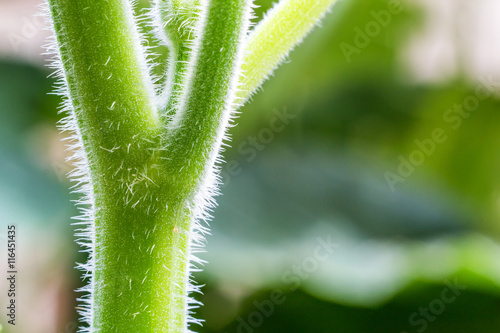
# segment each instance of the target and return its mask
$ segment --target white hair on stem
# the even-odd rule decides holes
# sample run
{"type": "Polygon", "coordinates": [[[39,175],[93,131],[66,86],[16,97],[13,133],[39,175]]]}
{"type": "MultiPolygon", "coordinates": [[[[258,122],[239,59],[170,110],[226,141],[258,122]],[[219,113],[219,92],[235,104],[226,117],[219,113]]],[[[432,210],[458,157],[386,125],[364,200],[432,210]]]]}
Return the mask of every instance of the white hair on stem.
{"type": "Polygon", "coordinates": [[[73,170],[67,175],[74,184],[71,188],[73,193],[77,193],[81,196],[75,203],[80,215],[73,217],[75,222],[71,223],[76,226],[75,235],[77,244],[81,247],[83,252],[88,253],[88,259],[86,263],[77,263],[77,268],[83,272],[83,278],[89,282],[76,291],[84,294],[76,300],[81,303],[77,307],[81,322],[87,323],[88,327],[79,327],[79,332],[91,332],[93,297],[93,283],[95,236],[94,222],[95,212],[94,198],[92,188],[92,183],[90,175],[89,158],[85,151],[81,140],[82,136],[76,121],[72,102],[67,85],[66,76],[63,67],[58,45],[53,27],[53,23],[47,3],[43,3],[40,7],[40,15],[44,18],[46,25],[44,29],[51,31],[51,35],[44,46],[45,52],[42,54],[48,56],[48,67],[55,71],[50,75],[56,78],[53,94],[60,96],[64,99],[58,112],[65,115],[58,123],[59,130],[66,135],[66,149],[72,152],[72,156],[66,160],[72,164],[73,170]]]}
{"type": "MultiPolygon", "coordinates": [[[[78,308],[83,322],[87,323],[88,327],[80,327],[78,332],[93,332],[93,312],[94,302],[93,298],[95,283],[94,278],[95,260],[93,255],[96,247],[95,212],[95,202],[90,170],[93,163],[92,155],[83,147],[82,134],[78,126],[71,96],[68,87],[67,79],[54,30],[49,8],[46,4],[43,8],[49,27],[53,34],[46,47],[46,52],[50,57],[50,68],[55,70],[54,75],[57,79],[55,93],[64,99],[60,112],[66,115],[59,123],[60,130],[68,135],[68,149],[74,153],[70,159],[75,169],[68,175],[74,183],[73,190],[82,196],[76,203],[80,213],[73,224],[78,228],[75,233],[76,241],[89,256],[88,262],[78,265],[88,283],[85,287],[78,289],[85,294],[77,300],[81,303],[78,308]]],[[[236,57],[230,82],[230,88],[226,96],[224,110],[213,145],[206,153],[207,161],[202,177],[194,196],[188,204],[193,216],[189,231],[188,264],[184,273],[186,281],[186,295],[178,295],[185,297],[186,319],[185,326],[188,331],[191,324],[200,324],[201,321],[193,317],[194,310],[201,304],[190,296],[193,292],[200,292],[200,287],[195,284],[192,276],[204,262],[195,255],[204,251],[205,235],[209,233],[208,222],[211,218],[211,212],[216,204],[214,197],[219,194],[220,176],[221,155],[230,139],[226,131],[234,122],[239,105],[236,99],[239,82],[244,48],[252,16],[252,0],[245,0],[248,5],[243,18],[244,25],[240,31],[236,57]]],[[[165,89],[167,94],[172,95],[175,71],[172,69],[167,72],[167,87],[159,87],[157,83],[158,78],[144,78],[152,101],[156,100],[161,105],[161,89],[165,89]]],[[[194,66],[201,42],[201,38],[187,38],[190,58],[181,82],[188,87],[194,74],[194,66]]],[[[201,30],[205,25],[207,4],[204,0],[198,9],[199,13],[195,21],[184,21],[181,25],[188,28],[190,34],[196,37],[202,35],[201,30]]],[[[150,47],[146,47],[144,32],[138,31],[138,37],[142,46],[138,58],[143,69],[151,75],[155,64],[146,56],[151,54],[150,47]]],[[[186,96],[179,94],[172,96],[175,114],[173,120],[165,124],[165,132],[176,128],[178,119],[183,118],[182,109],[186,96]]],[[[168,47],[168,39],[164,38],[163,23],[157,18],[155,32],[168,47]]],[[[138,21],[160,14],[154,10],[149,14],[133,19],[136,26],[138,21]]],[[[176,67],[171,62],[168,67],[176,67]]]]}
{"type": "MultiPolygon", "coordinates": [[[[74,201],[80,215],[71,218],[74,220],[76,242],[88,256],[87,263],[77,263],[76,267],[83,272],[83,279],[87,281],[87,285],[75,290],[83,295],[76,299],[79,303],[77,310],[80,318],[79,320],[88,326],[79,326],[78,332],[93,332],[93,316],[95,281],[94,282],[96,237],[95,221],[96,209],[91,173],[92,157],[85,149],[82,138],[82,132],[77,123],[73,101],[69,91],[66,73],[62,61],[59,44],[56,35],[53,21],[48,2],[47,1],[39,5],[39,16],[43,17],[45,22],[44,29],[51,32],[44,47],[45,51],[42,55],[47,56],[48,67],[54,71],[50,76],[56,78],[53,94],[62,97],[62,103],[58,112],[64,115],[57,125],[62,134],[66,134],[66,149],[73,154],[66,160],[73,165],[73,170],[68,174],[68,178],[74,183],[71,188],[72,192],[80,195],[79,199],[74,201]]],[[[142,47],[138,59],[143,70],[151,74],[155,65],[147,56],[149,49],[146,45],[146,39],[143,33],[138,29],[138,38],[142,47]]],[[[149,76],[144,78],[145,84],[151,100],[154,100],[155,87],[149,76]]],[[[134,15],[132,18],[135,25],[139,29],[138,20],[134,15]]],[[[132,5],[138,1],[134,0],[132,5]]]]}

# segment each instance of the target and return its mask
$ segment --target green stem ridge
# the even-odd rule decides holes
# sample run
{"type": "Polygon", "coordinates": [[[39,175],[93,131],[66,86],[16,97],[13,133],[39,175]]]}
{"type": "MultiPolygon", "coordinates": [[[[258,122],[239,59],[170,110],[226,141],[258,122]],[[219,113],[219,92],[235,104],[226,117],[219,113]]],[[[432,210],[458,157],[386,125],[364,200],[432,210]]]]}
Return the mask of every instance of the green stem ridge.
{"type": "Polygon", "coordinates": [[[155,0],[152,14],[158,38],[169,47],[170,56],[165,86],[158,88],[153,84],[144,46],[128,0],[48,0],[48,10],[56,42],[47,50],[55,56],[54,65],[61,80],[59,92],[65,99],[64,110],[68,115],[61,123],[62,130],[71,132],[75,169],[71,176],[82,195],[80,203],[82,214],[76,224],[84,226],[77,231],[78,243],[87,247],[90,257],[89,263],[79,265],[91,283],[81,290],[90,293],[80,299],[83,303],[81,314],[88,325],[80,330],[90,332],[188,332],[190,323],[200,323],[190,315],[197,302],[188,296],[199,289],[191,282],[191,274],[201,262],[195,254],[202,245],[207,228],[200,223],[209,219],[208,210],[213,207],[219,181],[217,164],[225,134],[235,110],[284,56],[289,49],[302,38],[334,0],[288,0],[274,9],[248,38],[252,0],[155,0]],[[271,37],[281,23],[283,41],[271,37]]]}

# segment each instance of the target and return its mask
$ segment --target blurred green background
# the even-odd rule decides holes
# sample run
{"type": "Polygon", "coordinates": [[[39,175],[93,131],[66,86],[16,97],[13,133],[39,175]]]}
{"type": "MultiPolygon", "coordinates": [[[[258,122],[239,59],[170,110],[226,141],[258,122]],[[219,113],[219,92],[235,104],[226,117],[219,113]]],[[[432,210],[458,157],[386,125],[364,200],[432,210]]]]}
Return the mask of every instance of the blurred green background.
{"type": "MultiPolygon", "coordinates": [[[[401,1],[370,0],[344,0],[339,2],[321,23],[242,110],[237,126],[231,129],[232,147],[226,150],[222,174],[225,183],[213,219],[205,253],[199,255],[208,262],[194,280],[204,285],[203,294],[194,296],[205,305],[194,315],[205,320],[203,327],[191,328],[200,332],[259,332],[432,333],[455,332],[496,333],[500,328],[500,114],[498,50],[498,5],[493,1],[401,1]]],[[[7,224],[17,224],[20,262],[18,325],[13,330],[2,313],[0,320],[6,332],[76,333],[76,289],[84,284],[74,263],[87,260],[74,243],[71,217],[77,214],[66,173],[71,170],[61,135],[56,129],[60,99],[50,93],[54,82],[39,53],[45,34],[38,19],[31,16],[37,2],[1,0],[0,93],[0,239],[4,245],[7,224]]],[[[271,1],[259,0],[258,17],[272,5],[271,1]]],[[[2,244],[2,268],[7,255],[2,244]]],[[[0,285],[4,291],[6,283],[3,277],[0,285]]]]}

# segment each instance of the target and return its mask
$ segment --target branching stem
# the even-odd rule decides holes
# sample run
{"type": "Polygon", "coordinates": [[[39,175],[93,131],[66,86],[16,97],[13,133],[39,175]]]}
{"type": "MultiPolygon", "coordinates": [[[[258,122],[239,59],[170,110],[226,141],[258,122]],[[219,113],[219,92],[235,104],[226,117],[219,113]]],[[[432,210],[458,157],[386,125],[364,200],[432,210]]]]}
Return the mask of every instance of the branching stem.
{"type": "Polygon", "coordinates": [[[79,170],[87,184],[83,191],[90,207],[85,216],[89,227],[86,231],[92,259],[87,266],[91,272],[90,299],[85,317],[90,327],[83,329],[90,332],[179,333],[187,331],[191,316],[189,292],[197,289],[189,282],[194,248],[200,240],[203,229],[198,220],[207,216],[206,210],[216,189],[216,161],[232,112],[249,96],[295,44],[299,42],[335,0],[287,0],[276,6],[248,38],[251,0],[156,0],[155,6],[159,24],[157,28],[170,50],[169,76],[164,91],[158,97],[151,79],[141,38],[128,0],[48,0],[57,44],[56,48],[69,111],[66,127],[71,130],[80,142],[81,151],[76,154],[85,164],[79,170]]]}

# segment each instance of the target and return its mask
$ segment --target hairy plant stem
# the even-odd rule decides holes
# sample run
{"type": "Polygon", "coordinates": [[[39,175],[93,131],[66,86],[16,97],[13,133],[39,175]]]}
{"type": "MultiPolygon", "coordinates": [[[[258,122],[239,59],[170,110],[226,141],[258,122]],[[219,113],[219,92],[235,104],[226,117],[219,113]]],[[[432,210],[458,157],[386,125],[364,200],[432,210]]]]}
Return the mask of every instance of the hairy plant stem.
{"type": "Polygon", "coordinates": [[[198,33],[197,23],[199,23],[202,6],[199,0],[155,0],[154,5],[154,12],[157,16],[153,18],[159,20],[157,33],[159,37],[168,47],[169,53],[168,58],[168,62],[165,75],[167,78],[164,88],[160,93],[159,104],[160,111],[168,121],[175,112],[180,100],[182,89],[187,78],[187,72],[193,52],[192,48],[198,33]]]}
{"type": "Polygon", "coordinates": [[[215,163],[233,110],[254,91],[293,46],[298,43],[335,0],[288,0],[276,6],[251,34],[247,43],[251,0],[154,0],[159,22],[157,29],[170,49],[168,77],[163,91],[157,96],[149,71],[137,26],[128,0],[48,0],[57,43],[56,50],[69,114],[64,129],[71,130],[80,143],[76,156],[81,160],[77,167],[87,185],[82,190],[90,208],[85,213],[83,223],[88,225],[82,243],[90,243],[91,261],[83,267],[91,272],[90,296],[84,316],[89,325],[85,330],[91,332],[165,332],[178,333],[187,331],[193,302],[188,297],[189,292],[197,289],[190,282],[191,262],[197,259],[192,255],[204,229],[197,221],[206,217],[217,183],[215,163]]]}
{"type": "Polygon", "coordinates": [[[245,75],[241,78],[238,95],[238,104],[243,104],[261,85],[272,73],[279,64],[284,61],[290,51],[303,40],[303,38],[307,35],[326,13],[338,0],[287,0],[277,2],[250,34],[246,47],[242,70],[245,75]]]}
{"type": "Polygon", "coordinates": [[[186,298],[189,279],[190,235],[192,231],[197,197],[207,172],[213,165],[221,136],[227,124],[235,82],[231,82],[237,69],[242,34],[246,33],[248,18],[249,3],[245,1],[212,0],[205,5],[205,18],[192,67],[192,84],[184,87],[184,102],[175,118],[176,126],[162,127],[153,102],[153,92],[129,5],[126,0],[50,0],[50,6],[59,47],[59,51],[76,121],[90,166],[95,211],[94,234],[93,301],[91,305],[90,331],[111,332],[185,332],[188,302],[186,298]]]}

